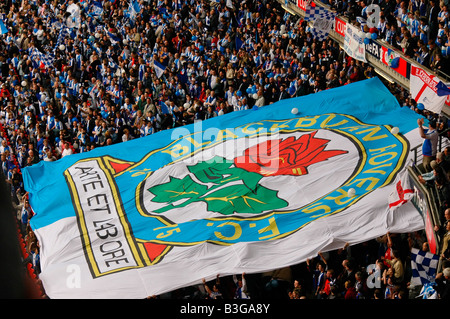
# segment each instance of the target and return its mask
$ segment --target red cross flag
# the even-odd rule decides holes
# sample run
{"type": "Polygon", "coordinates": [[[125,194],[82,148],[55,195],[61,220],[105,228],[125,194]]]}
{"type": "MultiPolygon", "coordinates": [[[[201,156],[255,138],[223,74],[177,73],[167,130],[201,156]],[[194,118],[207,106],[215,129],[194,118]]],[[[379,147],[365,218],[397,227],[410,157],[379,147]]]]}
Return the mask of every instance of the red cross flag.
{"type": "Polygon", "coordinates": [[[394,210],[398,207],[402,205],[411,199],[414,193],[411,183],[409,175],[407,170],[403,170],[397,177],[396,182],[396,186],[389,196],[389,206],[390,210],[394,210]]]}

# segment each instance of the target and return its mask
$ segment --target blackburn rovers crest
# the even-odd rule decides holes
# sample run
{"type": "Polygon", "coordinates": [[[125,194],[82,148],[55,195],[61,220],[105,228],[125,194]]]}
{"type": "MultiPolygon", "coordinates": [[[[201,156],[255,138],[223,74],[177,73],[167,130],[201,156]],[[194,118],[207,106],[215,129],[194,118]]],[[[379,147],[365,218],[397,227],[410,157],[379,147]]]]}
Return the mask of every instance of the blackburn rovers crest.
{"type": "Polygon", "coordinates": [[[77,162],[65,171],[66,180],[70,188],[85,252],[93,276],[97,277],[126,269],[158,264],[172,250],[207,242],[216,245],[231,245],[241,242],[257,242],[275,240],[288,236],[318,219],[341,212],[371,192],[392,182],[398,172],[404,165],[409,146],[402,134],[392,134],[390,126],[366,124],[351,116],[337,113],[281,120],[264,120],[229,129],[212,129],[192,131],[174,129],[173,140],[165,146],[151,151],[137,163],[108,156],[87,158],[77,162]],[[348,195],[351,188],[355,194],[348,195]]]}

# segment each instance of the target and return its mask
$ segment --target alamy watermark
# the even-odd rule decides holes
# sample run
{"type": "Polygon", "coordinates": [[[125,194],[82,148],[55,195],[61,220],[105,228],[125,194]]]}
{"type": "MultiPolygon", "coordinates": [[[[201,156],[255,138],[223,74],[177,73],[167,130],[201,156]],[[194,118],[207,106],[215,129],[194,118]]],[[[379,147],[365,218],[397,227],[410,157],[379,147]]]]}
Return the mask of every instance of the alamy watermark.
{"type": "Polygon", "coordinates": [[[79,265],[75,264],[71,264],[66,267],[66,271],[68,275],[66,279],[66,286],[71,289],[74,289],[81,288],[81,269],[79,265]]]}
{"type": "Polygon", "coordinates": [[[381,271],[377,266],[376,264],[370,264],[366,269],[368,276],[366,282],[368,288],[370,289],[381,288],[382,286],[382,276],[381,271]]]}

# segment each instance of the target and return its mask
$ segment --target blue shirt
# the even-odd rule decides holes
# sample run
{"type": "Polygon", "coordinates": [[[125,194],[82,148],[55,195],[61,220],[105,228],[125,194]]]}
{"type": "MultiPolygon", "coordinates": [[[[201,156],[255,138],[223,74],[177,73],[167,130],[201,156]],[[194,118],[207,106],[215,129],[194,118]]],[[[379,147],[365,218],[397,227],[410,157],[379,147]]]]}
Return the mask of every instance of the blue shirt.
{"type": "Polygon", "coordinates": [[[424,156],[435,156],[437,151],[438,134],[436,130],[435,129],[431,130],[424,129],[425,137],[425,139],[422,148],[422,152],[424,156]]]}

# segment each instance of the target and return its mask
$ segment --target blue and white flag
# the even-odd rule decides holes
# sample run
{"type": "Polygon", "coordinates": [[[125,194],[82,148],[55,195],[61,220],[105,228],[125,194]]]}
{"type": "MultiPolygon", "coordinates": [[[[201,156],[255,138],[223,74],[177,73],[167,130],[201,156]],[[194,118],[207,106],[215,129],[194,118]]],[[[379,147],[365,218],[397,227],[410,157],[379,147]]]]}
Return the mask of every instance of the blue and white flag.
{"type": "Polygon", "coordinates": [[[180,82],[184,84],[188,83],[188,77],[186,73],[185,67],[183,66],[182,66],[177,74],[177,77],[180,82]]]}
{"type": "Polygon", "coordinates": [[[438,294],[436,290],[435,291],[436,284],[435,282],[431,282],[423,285],[423,286],[418,297],[422,297],[422,299],[438,299],[438,294]]]}
{"type": "Polygon", "coordinates": [[[237,36],[236,34],[235,41],[235,49],[238,50],[242,47],[244,43],[238,34],[237,36]]]}
{"type": "Polygon", "coordinates": [[[70,16],[66,18],[66,23],[69,28],[80,28],[81,24],[81,10],[78,4],[75,3],[71,3],[67,8],[66,12],[70,14],[70,16]]]}
{"type": "Polygon", "coordinates": [[[364,31],[364,25],[365,27],[367,23],[366,19],[365,19],[362,17],[358,17],[360,16],[356,17],[357,21],[360,25],[361,29],[361,31],[364,31]]]}
{"type": "Polygon", "coordinates": [[[166,66],[165,66],[156,60],[153,61],[154,70],[156,74],[156,75],[159,79],[163,74],[166,68],[166,66]]]}
{"type": "Polygon", "coordinates": [[[411,248],[411,265],[412,273],[411,286],[418,286],[427,284],[435,281],[436,270],[438,265],[439,260],[439,256],[431,253],[420,250],[416,248],[411,248]]]}
{"type": "Polygon", "coordinates": [[[131,0],[129,7],[129,13],[130,19],[135,20],[136,16],[140,13],[141,8],[139,2],[136,0],[131,0]]]}
{"type": "Polygon", "coordinates": [[[105,29],[106,33],[107,33],[108,37],[111,42],[113,46],[120,42],[121,40],[118,36],[112,33],[105,29]]]}
{"type": "Polygon", "coordinates": [[[337,13],[328,10],[322,7],[315,5],[317,6],[311,7],[313,6],[307,6],[305,16],[305,21],[312,21],[313,24],[311,30],[313,37],[321,41],[325,40],[327,38],[332,27],[337,13]]]}
{"type": "Polygon", "coordinates": [[[364,33],[356,27],[348,23],[345,32],[344,41],[344,45],[343,47],[346,54],[355,59],[362,62],[367,63],[365,46],[364,41],[364,33]]]}
{"type": "Polygon", "coordinates": [[[109,57],[108,61],[108,65],[111,69],[115,71],[116,70],[117,70],[119,66],[118,65],[114,60],[112,57],[109,57]]]}
{"type": "Polygon", "coordinates": [[[171,113],[168,106],[166,105],[164,101],[160,101],[160,107],[163,114],[169,114],[171,113]]]}
{"type": "Polygon", "coordinates": [[[439,96],[445,96],[450,95],[450,87],[447,85],[443,83],[445,82],[440,81],[439,82],[436,86],[436,94],[439,96]]]}
{"type": "Polygon", "coordinates": [[[46,54],[45,54],[41,52],[36,48],[33,47],[29,49],[29,54],[32,59],[36,62],[38,67],[40,67],[40,63],[41,63],[46,67],[44,68],[48,68],[52,67],[55,59],[54,55],[50,53],[46,54]]]}
{"type": "Polygon", "coordinates": [[[284,100],[253,110],[236,111],[192,124],[163,130],[145,137],[68,156],[53,162],[43,161],[23,169],[24,186],[35,214],[31,219],[30,224],[40,243],[41,271],[39,277],[49,298],[141,298],[161,294],[216,278],[217,274],[259,273],[300,263],[317,254],[341,248],[343,243],[355,244],[382,236],[388,231],[402,233],[424,229],[423,217],[410,202],[391,212],[388,207],[388,197],[393,188],[396,175],[403,171],[413,156],[410,149],[422,144],[417,125],[418,114],[408,108],[402,108],[395,98],[377,77],[317,93],[284,100]],[[392,133],[392,127],[398,127],[400,132],[392,133]]]}
{"type": "Polygon", "coordinates": [[[64,24],[65,25],[62,25],[58,34],[56,46],[57,47],[65,42],[65,38],[68,37],[72,36],[71,35],[70,29],[64,24]]]}
{"type": "Polygon", "coordinates": [[[93,1],[92,4],[92,15],[94,15],[96,17],[100,17],[102,15],[103,11],[103,6],[101,1],[93,1]]]}
{"type": "Polygon", "coordinates": [[[4,21],[0,19],[0,33],[1,35],[6,34],[9,32],[9,31],[4,22],[2,22],[4,21]]]}

